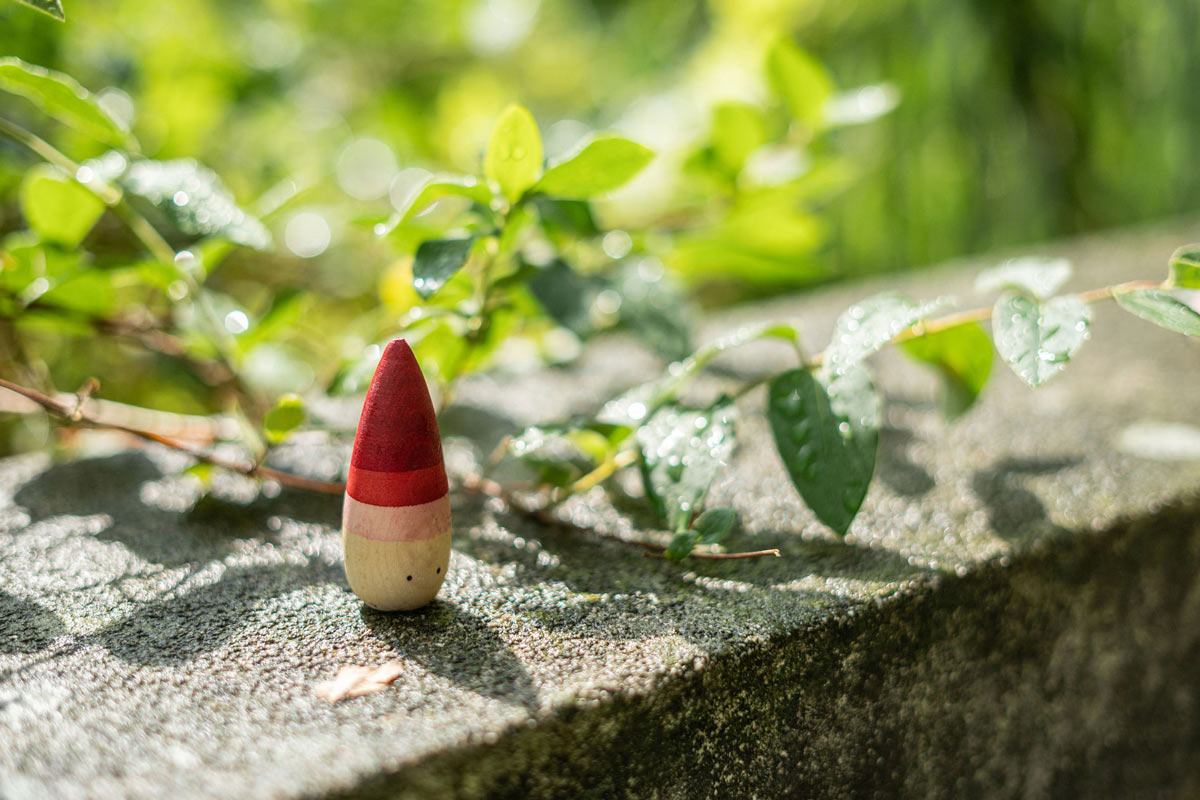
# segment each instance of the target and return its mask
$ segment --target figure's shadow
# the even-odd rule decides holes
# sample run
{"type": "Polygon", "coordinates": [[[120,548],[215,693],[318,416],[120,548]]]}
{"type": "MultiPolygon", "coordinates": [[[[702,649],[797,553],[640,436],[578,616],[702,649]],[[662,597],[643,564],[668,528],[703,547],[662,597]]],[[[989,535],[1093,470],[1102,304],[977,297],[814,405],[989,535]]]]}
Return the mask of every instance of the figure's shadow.
{"type": "Polygon", "coordinates": [[[988,468],[975,472],[972,479],[972,489],[987,507],[990,526],[997,535],[1010,540],[1022,540],[1035,534],[1049,519],[1047,508],[1038,496],[1021,484],[1024,477],[1049,475],[1075,466],[1080,463],[1079,457],[1039,458],[1021,458],[1009,457],[988,468]]]}
{"type": "Polygon", "coordinates": [[[362,618],[367,627],[400,657],[414,661],[466,690],[529,709],[536,708],[538,700],[536,688],[522,664],[499,635],[480,619],[466,612],[453,603],[439,600],[421,609],[409,612],[386,613],[363,607],[362,618]]]}

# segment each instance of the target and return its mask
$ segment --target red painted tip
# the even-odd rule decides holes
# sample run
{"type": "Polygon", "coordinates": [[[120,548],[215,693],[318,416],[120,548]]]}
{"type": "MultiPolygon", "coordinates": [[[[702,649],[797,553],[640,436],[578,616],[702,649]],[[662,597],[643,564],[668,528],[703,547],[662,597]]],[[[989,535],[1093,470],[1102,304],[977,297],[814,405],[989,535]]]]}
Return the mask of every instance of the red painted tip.
{"type": "Polygon", "coordinates": [[[416,359],[407,342],[398,338],[388,344],[377,367],[366,397],[353,448],[348,490],[355,499],[377,505],[397,506],[429,502],[447,492],[440,437],[435,414],[427,386],[416,359]],[[388,477],[354,474],[362,470],[377,473],[393,473],[388,477]],[[415,473],[410,475],[398,475],[394,473],[415,473]]]}

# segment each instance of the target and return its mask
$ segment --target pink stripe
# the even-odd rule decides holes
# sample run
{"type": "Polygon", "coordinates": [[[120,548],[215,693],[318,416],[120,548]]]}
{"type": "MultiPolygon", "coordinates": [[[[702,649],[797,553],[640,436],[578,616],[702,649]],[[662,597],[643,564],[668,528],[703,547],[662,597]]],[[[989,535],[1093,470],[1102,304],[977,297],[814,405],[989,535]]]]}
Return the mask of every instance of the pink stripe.
{"type": "Polygon", "coordinates": [[[377,506],[361,502],[347,493],[344,501],[343,518],[343,529],[348,533],[375,541],[406,542],[420,541],[436,538],[449,532],[451,525],[450,504],[448,494],[426,504],[403,506],[377,506]]]}
{"type": "Polygon", "coordinates": [[[384,472],[365,469],[351,465],[348,473],[347,494],[362,502],[377,506],[399,507],[421,505],[448,494],[448,483],[443,464],[439,463],[422,469],[397,472],[384,472]]]}

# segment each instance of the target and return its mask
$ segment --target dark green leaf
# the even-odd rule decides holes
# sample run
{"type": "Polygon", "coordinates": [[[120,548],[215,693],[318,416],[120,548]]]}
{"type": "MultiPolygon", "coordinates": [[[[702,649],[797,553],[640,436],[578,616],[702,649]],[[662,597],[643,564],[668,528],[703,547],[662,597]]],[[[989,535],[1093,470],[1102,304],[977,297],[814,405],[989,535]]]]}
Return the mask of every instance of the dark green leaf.
{"type": "Polygon", "coordinates": [[[265,415],[263,423],[264,432],[268,441],[275,444],[279,443],[285,440],[291,432],[302,424],[306,417],[306,411],[302,398],[295,394],[285,394],[279,398],[274,407],[265,415]]]}
{"type": "Polygon", "coordinates": [[[423,299],[428,299],[438,292],[465,264],[476,237],[469,236],[464,238],[428,240],[422,243],[417,249],[412,267],[414,288],[423,299]]]}
{"type": "Polygon", "coordinates": [[[837,320],[830,344],[825,353],[825,364],[834,373],[844,372],[869,355],[877,351],[899,334],[911,328],[931,313],[944,305],[943,300],[922,303],[894,294],[881,294],[869,298],[847,309],[837,320]]]}
{"type": "Polygon", "coordinates": [[[817,128],[823,121],[826,103],[832,95],[833,87],[828,74],[821,63],[787,39],[780,39],[770,47],[767,58],[767,70],[769,79],[776,92],[783,98],[795,119],[810,128],[817,128]]]}
{"type": "Polygon", "coordinates": [[[668,359],[676,360],[684,358],[691,350],[691,329],[694,312],[679,286],[660,269],[650,274],[653,279],[648,279],[641,265],[629,264],[619,271],[614,280],[614,287],[622,299],[619,311],[621,324],[638,336],[650,349],[668,359]]]}
{"type": "Polygon", "coordinates": [[[14,57],[0,58],[0,90],[25,97],[54,119],[98,141],[117,147],[131,147],[135,143],[123,124],[106,112],[93,95],[68,75],[24,62],[14,57]]]}
{"type": "Polygon", "coordinates": [[[725,466],[733,451],[735,433],[733,404],[726,403],[700,410],[668,406],[661,409],[636,433],[641,455],[640,464],[642,479],[648,496],[659,515],[673,531],[679,532],[687,529],[694,514],[701,509],[710,486],[725,466]]]}
{"type": "Polygon", "coordinates": [[[119,180],[126,191],[146,199],[157,208],[183,233],[195,236],[218,236],[241,245],[262,250],[271,247],[271,235],[259,220],[238,207],[232,195],[213,171],[191,159],[179,159],[168,161],[141,160],[133,163],[119,180]]]}
{"type": "Polygon", "coordinates": [[[559,245],[571,240],[595,236],[600,232],[593,215],[590,205],[586,201],[557,199],[539,195],[534,200],[543,230],[551,241],[559,245]]]}
{"type": "Polygon", "coordinates": [[[693,530],[687,530],[676,533],[670,542],[663,554],[666,558],[675,561],[681,561],[692,553],[699,537],[693,530]]]}
{"type": "Polygon", "coordinates": [[[556,259],[549,265],[532,272],[527,282],[530,291],[554,321],[582,337],[591,333],[595,327],[591,317],[591,311],[597,296],[605,287],[605,282],[595,276],[585,276],[574,271],[562,259],[556,259]]]}
{"type": "Polygon", "coordinates": [[[1042,303],[1026,295],[1007,293],[999,298],[993,311],[993,332],[996,350],[1022,379],[1032,387],[1037,388],[1062,369],[1087,338],[1091,315],[1089,307],[1075,296],[1061,296],[1042,303]]]}
{"type": "Polygon", "coordinates": [[[72,248],[78,246],[105,210],[105,202],[58,169],[48,165],[39,165],[30,169],[23,178],[20,190],[20,203],[22,212],[30,226],[43,240],[72,248]]]}
{"type": "Polygon", "coordinates": [[[723,541],[732,530],[737,518],[736,512],[730,508],[716,508],[705,510],[693,523],[690,529],[698,535],[697,543],[702,545],[717,544],[723,541]]]}
{"type": "Polygon", "coordinates": [[[57,0],[18,0],[51,16],[61,21],[65,21],[65,15],[61,3],[57,0]]]}
{"type": "Polygon", "coordinates": [[[1050,297],[1061,288],[1070,277],[1072,270],[1070,262],[1065,259],[1053,259],[1037,257],[1026,257],[1015,259],[1011,259],[984,271],[976,278],[975,287],[978,292],[988,294],[1005,290],[1014,290],[1042,300],[1050,297]]]}
{"type": "Polygon", "coordinates": [[[874,470],[878,450],[880,401],[870,378],[860,366],[852,368],[830,380],[824,374],[819,378],[806,369],[795,369],[779,374],[769,385],[767,412],[777,448],[792,481],[807,504],[821,521],[840,535],[845,535],[865,498],[874,470]]]}
{"type": "Polygon", "coordinates": [[[518,200],[524,192],[535,184],[542,173],[543,159],[542,141],[535,121],[529,111],[518,105],[511,105],[501,114],[490,137],[485,158],[484,169],[486,176],[497,183],[505,196],[511,202],[518,200]]]}
{"type": "Polygon", "coordinates": [[[647,165],[653,157],[652,151],[632,141],[617,137],[605,137],[592,140],[579,152],[570,158],[551,167],[533,188],[537,191],[560,197],[584,199],[616,189],[631,179],[647,165]]]}
{"type": "Polygon", "coordinates": [[[1166,285],[1170,288],[1177,288],[1200,289],[1200,244],[1192,244],[1180,248],[1171,256],[1169,268],[1169,276],[1166,285]]]}
{"type": "Polygon", "coordinates": [[[989,378],[993,361],[993,346],[982,326],[977,323],[968,323],[932,333],[927,333],[903,343],[900,348],[914,359],[931,365],[937,369],[943,380],[942,404],[943,412],[950,420],[960,416],[972,406],[989,378]]]}
{"type": "Polygon", "coordinates": [[[1190,336],[1200,336],[1200,314],[1190,306],[1182,302],[1167,291],[1154,289],[1149,289],[1114,293],[1114,297],[1120,306],[1132,313],[1159,326],[1190,336]]]}

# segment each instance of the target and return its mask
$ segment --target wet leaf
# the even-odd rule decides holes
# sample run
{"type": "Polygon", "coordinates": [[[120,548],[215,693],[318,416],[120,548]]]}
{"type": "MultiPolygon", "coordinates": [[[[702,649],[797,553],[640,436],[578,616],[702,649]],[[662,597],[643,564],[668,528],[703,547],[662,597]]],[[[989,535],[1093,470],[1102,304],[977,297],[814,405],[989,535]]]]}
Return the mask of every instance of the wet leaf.
{"type": "Polygon", "coordinates": [[[65,15],[61,3],[57,0],[18,0],[18,1],[44,12],[61,21],[65,21],[65,15]]]}
{"type": "Polygon", "coordinates": [[[528,110],[518,105],[511,105],[501,114],[490,137],[485,158],[484,169],[486,176],[497,183],[510,202],[515,202],[541,177],[543,162],[543,146],[536,122],[528,110]]]}
{"type": "Polygon", "coordinates": [[[852,367],[830,380],[826,373],[818,376],[805,369],[795,369],[779,374],[769,385],[767,412],[777,448],[793,484],[820,521],[840,535],[845,535],[865,498],[874,471],[879,441],[880,399],[867,373],[860,367],[852,367]]]}
{"type": "Polygon", "coordinates": [[[271,246],[271,236],[261,222],[238,206],[232,195],[213,171],[190,158],[167,161],[143,160],[132,163],[119,181],[126,191],[147,200],[166,216],[182,233],[194,236],[216,236],[247,247],[264,250],[271,246]]]}
{"type": "Polygon", "coordinates": [[[1168,288],[1177,288],[1200,289],[1200,244],[1192,244],[1180,248],[1170,257],[1169,268],[1169,276],[1166,284],[1168,288]]]}
{"type": "Polygon", "coordinates": [[[264,432],[268,441],[275,445],[282,442],[298,427],[306,420],[306,410],[302,398],[295,394],[285,394],[279,398],[273,408],[265,415],[263,423],[264,432]]]}
{"type": "Polygon", "coordinates": [[[416,252],[412,268],[414,288],[423,299],[428,299],[438,292],[465,264],[476,238],[472,236],[461,238],[427,240],[420,245],[416,252]]]}
{"type": "Polygon", "coordinates": [[[730,402],[703,409],[687,409],[672,405],[662,408],[637,432],[642,480],[648,496],[659,515],[673,531],[679,532],[687,529],[694,514],[701,509],[710,486],[726,465],[733,451],[735,435],[734,421],[735,409],[730,402]]]}
{"type": "Polygon", "coordinates": [[[1069,260],[1037,257],[1026,257],[1016,259],[1011,259],[984,271],[976,278],[975,287],[978,292],[988,294],[1006,290],[1021,292],[1043,300],[1050,297],[1061,288],[1073,273],[1069,260]]]}
{"type": "Polygon", "coordinates": [[[653,159],[653,152],[641,145],[621,137],[604,137],[594,139],[574,155],[550,168],[533,188],[537,191],[563,198],[586,199],[615,189],[627,182],[643,169],[653,159]]]}
{"type": "Polygon", "coordinates": [[[901,349],[912,358],[935,367],[942,378],[942,409],[946,417],[953,419],[963,414],[973,405],[990,376],[993,360],[993,344],[979,323],[968,323],[925,335],[901,343],[901,349]]]}
{"type": "Polygon", "coordinates": [[[910,328],[947,303],[941,300],[921,303],[896,294],[881,294],[869,298],[847,309],[837,320],[831,341],[825,353],[825,365],[834,373],[844,372],[891,341],[894,337],[910,328]]]}
{"type": "Polygon", "coordinates": [[[49,116],[89,137],[108,145],[126,148],[136,145],[124,125],[105,111],[95,96],[68,75],[24,62],[14,57],[0,58],[0,89],[26,98],[49,116]]]}
{"type": "Polygon", "coordinates": [[[1190,336],[1200,336],[1200,314],[1190,306],[1173,296],[1170,292],[1157,289],[1149,289],[1114,293],[1114,298],[1122,308],[1148,321],[1167,329],[1190,336]]]}
{"type": "Polygon", "coordinates": [[[694,313],[692,307],[678,285],[665,274],[653,281],[646,280],[637,266],[630,265],[618,272],[614,280],[614,287],[622,299],[619,313],[621,324],[630,330],[652,350],[667,359],[676,360],[684,358],[692,349],[691,331],[694,313]]]}
{"type": "Polygon", "coordinates": [[[767,57],[767,72],[771,85],[786,103],[795,119],[810,128],[817,128],[823,121],[825,106],[833,91],[832,82],[824,67],[816,59],[787,39],[779,39],[770,47],[767,57]]]}
{"type": "Polygon", "coordinates": [[[85,238],[105,210],[103,201],[60,170],[49,165],[38,165],[26,172],[20,187],[20,204],[22,212],[30,226],[43,240],[74,249],[85,238]]]}
{"type": "Polygon", "coordinates": [[[999,298],[993,311],[993,333],[996,349],[1018,376],[1032,387],[1036,388],[1060,371],[1087,339],[1091,316],[1089,307],[1075,296],[1061,296],[1042,303],[1026,295],[1007,293],[999,298]]]}
{"type": "Polygon", "coordinates": [[[727,538],[737,520],[737,513],[731,508],[715,508],[706,510],[693,522],[691,529],[698,537],[697,543],[702,545],[717,544],[727,538]]]}

